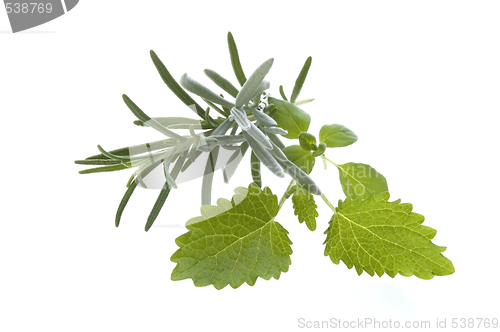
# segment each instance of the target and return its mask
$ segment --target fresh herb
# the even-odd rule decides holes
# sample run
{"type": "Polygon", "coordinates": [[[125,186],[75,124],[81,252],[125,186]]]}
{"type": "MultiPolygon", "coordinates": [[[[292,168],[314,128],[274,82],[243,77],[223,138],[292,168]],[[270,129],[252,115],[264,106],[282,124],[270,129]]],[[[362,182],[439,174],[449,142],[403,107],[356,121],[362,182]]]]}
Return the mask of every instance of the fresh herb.
{"type": "Polygon", "coordinates": [[[179,248],[170,259],[177,264],[171,275],[172,280],[192,279],[196,286],[212,285],[219,290],[229,285],[235,289],[245,283],[253,286],[259,276],[267,280],[289,270],[292,251],[288,231],[275,219],[286,200],[291,197],[295,216],[312,231],[316,230],[318,214],[315,196],[320,197],[334,211],[326,230],[325,253],[337,265],[341,259],[350,270],[354,266],[359,275],[364,271],[370,275],[415,276],[425,279],[452,274],[454,270],[453,263],[441,254],[446,249],[431,242],[436,233],[434,229],[421,225],[425,217],[412,211],[412,205],[398,200],[390,202],[386,178],[370,166],[360,163],[337,164],[325,156],[326,148],[347,147],[359,139],[353,131],[339,124],[324,124],[317,138],[308,132],[311,116],[298,106],[314,99],[297,100],[311,65],[312,57],[306,59],[288,101],[282,85],[279,89],[282,99],[271,97],[267,91],[271,85],[265,78],[275,61],[271,58],[265,61],[247,78],[243,71],[233,35],[228,33],[228,43],[231,62],[239,88],[213,70],[205,69],[204,74],[231,97],[212,91],[185,73],[178,84],[155,53],[151,51],[152,60],[164,82],[201,120],[182,117],[149,117],[128,96],[123,95],[124,102],[137,118],[136,125],[155,129],[167,138],[163,140],[107,151],[98,145],[100,154],[76,161],[77,164],[100,166],[79,172],[83,174],[136,168],[127,184],[127,189],[116,214],[115,225],[119,226],[122,213],[137,186],[161,189],[145,225],[146,232],[152,226],[173,188],[177,188],[177,178],[189,173],[191,178],[202,176],[201,201],[201,216],[190,219],[186,224],[188,232],[175,239],[179,248]],[[252,181],[247,188],[237,187],[231,200],[220,198],[212,205],[211,193],[214,171],[221,169],[226,183],[236,171],[249,147],[252,181]],[[324,168],[330,162],[338,169],[341,188],[347,197],[334,207],[310,175],[315,165],[316,158],[320,158],[324,168]],[[268,187],[262,189],[261,164],[278,177],[291,176],[291,182],[279,200],[268,187]],[[159,168],[164,176],[160,183],[148,180],[148,175],[159,168]],[[205,110],[188,94],[186,90],[201,98],[208,106],[205,110]],[[283,137],[297,142],[287,146],[281,141],[283,137]],[[211,109],[219,114],[215,119],[210,114],[211,109]],[[181,135],[177,130],[187,130],[181,135]]]}

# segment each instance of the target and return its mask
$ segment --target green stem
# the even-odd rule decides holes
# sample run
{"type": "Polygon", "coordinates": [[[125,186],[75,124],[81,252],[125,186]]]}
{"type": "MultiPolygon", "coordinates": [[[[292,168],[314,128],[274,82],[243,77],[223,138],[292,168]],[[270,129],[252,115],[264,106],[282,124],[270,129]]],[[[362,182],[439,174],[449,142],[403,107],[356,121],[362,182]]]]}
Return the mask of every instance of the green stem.
{"type": "Polygon", "coordinates": [[[284,203],[290,196],[289,193],[287,196],[288,191],[295,185],[295,181],[296,180],[292,179],[289,185],[282,196],[279,202],[278,212],[280,210],[284,203]]]}
{"type": "Polygon", "coordinates": [[[335,208],[332,204],[327,198],[324,194],[323,192],[321,195],[322,198],[325,202],[332,210],[333,211],[335,212],[335,208]]]}
{"type": "Polygon", "coordinates": [[[323,155],[322,156],[321,155],[322,159],[327,161],[331,163],[337,167],[338,169],[339,167],[339,165],[335,163],[323,155]]]}
{"type": "MultiPolygon", "coordinates": [[[[335,212],[335,208],[333,205],[327,198],[324,194],[321,194],[322,199],[324,200],[326,204],[330,207],[331,210],[335,212]]],[[[341,169],[340,166],[329,159],[323,154],[321,157],[324,163],[325,168],[326,170],[326,162],[324,161],[327,161],[331,163],[337,167],[337,168],[341,169]]]]}

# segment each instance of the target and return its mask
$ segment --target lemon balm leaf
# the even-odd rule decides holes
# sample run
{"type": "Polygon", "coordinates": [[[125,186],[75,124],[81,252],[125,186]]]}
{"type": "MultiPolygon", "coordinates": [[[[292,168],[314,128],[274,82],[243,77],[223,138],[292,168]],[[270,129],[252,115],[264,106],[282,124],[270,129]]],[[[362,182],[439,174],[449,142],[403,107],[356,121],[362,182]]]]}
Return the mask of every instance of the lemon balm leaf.
{"type": "Polygon", "coordinates": [[[287,231],[274,219],[279,209],[277,197],[267,187],[262,190],[253,182],[248,188],[246,195],[241,200],[241,188],[237,188],[231,202],[231,208],[222,213],[214,215],[208,213],[206,218],[197,218],[186,225],[188,232],[175,239],[179,249],[172,255],[171,260],[177,264],[172,273],[172,280],[192,279],[196,286],[203,286],[212,285],[217,289],[221,289],[229,285],[234,289],[245,283],[253,286],[258,277],[268,280],[272,278],[279,279],[282,272],[287,272],[291,262],[290,257],[292,253],[291,244],[287,231]]]}
{"type": "Polygon", "coordinates": [[[370,166],[366,164],[350,162],[342,165],[335,164],[339,171],[339,179],[341,183],[343,191],[347,197],[352,196],[354,197],[359,196],[365,198],[373,193],[378,194],[384,192],[388,192],[388,186],[385,177],[370,166]]]}
{"type": "Polygon", "coordinates": [[[315,159],[310,151],[306,151],[299,145],[291,145],[283,149],[283,152],[289,160],[303,170],[305,173],[310,174],[315,164],[315,159]]]}
{"type": "Polygon", "coordinates": [[[319,137],[319,141],[325,143],[329,147],[344,147],[352,144],[356,142],[358,138],[356,134],[349,129],[339,124],[334,124],[330,125],[324,125],[320,130],[319,137]]]}
{"type": "Polygon", "coordinates": [[[403,203],[399,200],[388,202],[390,196],[388,191],[366,199],[348,197],[344,202],[340,201],[325,233],[327,237],[325,241],[325,256],[329,256],[333,263],[338,264],[341,259],[350,270],[354,266],[359,276],[365,270],[370,276],[387,274],[393,278],[397,275],[410,276],[414,275],[422,279],[431,279],[436,275],[440,276],[452,274],[454,270],[453,263],[441,254],[447,247],[438,246],[430,242],[436,234],[435,230],[427,226],[423,226],[424,216],[412,211],[413,207],[410,203],[403,203]]]}
{"type": "MultiPolygon", "coordinates": [[[[213,285],[217,290],[230,286],[235,289],[246,283],[253,286],[259,277],[266,280],[279,278],[290,267],[291,242],[277,215],[287,199],[291,198],[295,216],[313,232],[317,227],[318,207],[314,195],[319,196],[334,213],[325,232],[325,253],[336,265],[343,261],[349,269],[354,267],[359,275],[366,271],[370,276],[386,274],[394,278],[397,274],[425,279],[454,273],[453,264],[442,254],[447,249],[431,242],[437,231],[423,225],[424,217],[414,212],[412,205],[399,201],[390,202],[386,178],[367,164],[355,163],[336,164],[325,156],[326,148],[351,146],[358,138],[354,132],[339,124],[322,125],[317,138],[308,132],[312,117],[298,106],[315,99],[297,100],[311,65],[312,57],[307,58],[287,99],[282,85],[278,86],[282,99],[272,97],[267,90],[272,86],[266,78],[274,61],[272,57],[261,64],[247,79],[243,71],[234,38],[229,31],[227,38],[232,66],[239,85],[233,84],[214,70],[206,69],[205,74],[235,102],[185,75],[177,83],[155,53],[151,51],[151,57],[162,79],[177,97],[202,118],[198,120],[179,116],[151,117],[127,96],[123,95],[124,103],[137,118],[135,125],[153,128],[164,136],[162,140],[107,151],[98,145],[99,153],[74,163],[93,167],[79,172],[83,174],[137,168],[129,178],[126,191],[116,211],[115,226],[119,225],[123,212],[137,186],[145,188],[162,188],[149,214],[145,227],[147,232],[158,217],[171,191],[191,179],[202,175],[200,215],[190,219],[186,222],[187,232],[176,239],[178,250],[169,258],[176,264],[170,279],[175,280],[191,279],[196,286],[213,285]],[[219,198],[216,205],[211,205],[214,170],[222,168],[224,182],[228,183],[240,164],[247,149],[251,149],[251,174],[245,174],[254,181],[246,188],[237,187],[231,200],[219,198]],[[335,207],[321,190],[311,175],[317,157],[321,157],[325,171],[329,161],[338,169],[340,183],[347,198],[335,207]],[[278,177],[291,176],[290,183],[279,199],[266,187],[262,189],[261,163],[278,177]],[[196,93],[208,106],[205,111],[190,96],[196,93]],[[292,145],[286,146],[278,136],[299,140],[292,145]],[[162,175],[156,174],[146,179],[147,175],[158,168],[162,175]],[[212,109],[219,113],[215,119],[209,115],[212,109]],[[155,185],[146,184],[151,179],[155,185]]],[[[316,180],[326,179],[319,173],[316,180]]]]}
{"type": "Polygon", "coordinates": [[[275,98],[269,97],[268,99],[270,104],[273,104],[277,110],[273,117],[277,123],[279,127],[287,131],[288,132],[284,137],[291,139],[296,139],[301,132],[307,132],[311,119],[310,115],[292,103],[284,100],[280,100],[275,98]]]}
{"type": "Polygon", "coordinates": [[[300,145],[304,150],[309,151],[316,149],[317,149],[316,144],[316,138],[312,135],[306,132],[301,132],[298,137],[300,145]]]}
{"type": "Polygon", "coordinates": [[[306,222],[305,223],[309,230],[314,231],[316,228],[316,219],[319,215],[317,211],[317,206],[314,199],[314,196],[299,186],[298,185],[298,189],[293,193],[292,200],[293,205],[294,213],[297,216],[300,223],[306,222]]]}

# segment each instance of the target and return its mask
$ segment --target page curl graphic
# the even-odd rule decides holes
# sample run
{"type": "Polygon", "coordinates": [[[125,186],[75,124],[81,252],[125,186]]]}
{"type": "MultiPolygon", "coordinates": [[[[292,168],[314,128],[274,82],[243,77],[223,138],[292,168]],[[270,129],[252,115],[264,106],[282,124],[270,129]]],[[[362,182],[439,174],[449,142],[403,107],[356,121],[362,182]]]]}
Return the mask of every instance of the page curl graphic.
{"type": "Polygon", "coordinates": [[[50,0],[36,1],[30,0],[3,0],[13,33],[23,31],[38,26],[55,19],[63,15],[72,9],[78,4],[79,0],[50,0]]]}

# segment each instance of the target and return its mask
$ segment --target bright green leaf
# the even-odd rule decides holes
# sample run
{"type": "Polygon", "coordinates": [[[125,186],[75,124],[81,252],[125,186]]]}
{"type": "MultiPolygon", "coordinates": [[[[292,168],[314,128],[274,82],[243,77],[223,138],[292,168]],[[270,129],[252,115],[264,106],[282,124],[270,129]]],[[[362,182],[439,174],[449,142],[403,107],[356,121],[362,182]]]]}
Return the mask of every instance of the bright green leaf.
{"type": "Polygon", "coordinates": [[[297,139],[301,132],[307,132],[311,119],[310,115],[292,103],[270,97],[268,99],[269,103],[274,105],[277,109],[277,110],[273,117],[278,124],[278,126],[288,131],[288,134],[282,136],[291,139],[297,139]]]}
{"type": "Polygon", "coordinates": [[[352,196],[354,197],[359,196],[366,198],[373,192],[377,194],[388,191],[387,181],[384,176],[376,171],[375,169],[368,165],[360,163],[354,163],[350,162],[342,165],[336,165],[339,170],[339,177],[343,191],[347,197],[352,196]]]}
{"type": "Polygon", "coordinates": [[[175,239],[179,249],[172,255],[171,260],[177,264],[171,275],[172,280],[180,280],[191,278],[196,286],[206,286],[212,284],[217,289],[221,289],[229,284],[233,288],[237,288],[245,282],[253,287],[258,277],[268,280],[272,277],[279,279],[281,272],[287,272],[291,261],[289,257],[292,253],[290,240],[287,236],[288,232],[274,219],[279,210],[277,197],[267,187],[262,190],[253,182],[248,188],[247,196],[241,200],[242,192],[245,188],[237,188],[236,193],[232,200],[230,209],[226,200],[219,202],[219,207],[201,209],[205,216],[192,219],[186,226],[189,231],[175,239]]]}
{"type": "Polygon", "coordinates": [[[291,145],[283,149],[283,152],[289,160],[302,169],[305,173],[310,174],[313,168],[315,163],[315,159],[312,155],[310,151],[306,151],[299,145],[291,145]]]}
{"type": "Polygon", "coordinates": [[[316,219],[319,215],[317,211],[317,206],[314,200],[313,195],[305,190],[299,186],[297,190],[293,194],[292,198],[294,213],[298,218],[299,222],[301,223],[305,222],[309,230],[314,231],[316,228],[316,219]]]}
{"type": "Polygon", "coordinates": [[[309,151],[317,149],[315,136],[311,134],[306,132],[302,132],[301,134],[300,132],[298,139],[299,139],[299,143],[302,148],[307,151],[309,151]]]}
{"type": "Polygon", "coordinates": [[[326,144],[322,142],[318,145],[318,146],[316,150],[312,151],[312,155],[313,157],[317,157],[324,154],[324,153],[326,149],[326,144]]]}
{"type": "Polygon", "coordinates": [[[340,201],[326,231],[327,236],[326,241],[325,255],[330,257],[333,263],[338,264],[342,260],[350,270],[354,266],[358,274],[362,274],[363,270],[372,276],[376,273],[379,277],[385,273],[392,277],[399,273],[404,276],[414,275],[422,279],[430,279],[437,275],[441,276],[451,274],[455,271],[452,262],[442,255],[446,247],[438,246],[429,241],[435,236],[436,231],[429,227],[421,225],[425,217],[412,211],[412,205],[408,203],[400,203],[400,200],[388,203],[389,193],[385,192],[365,200],[360,197],[354,200],[349,196],[344,202],[340,201]]]}
{"type": "Polygon", "coordinates": [[[356,134],[347,128],[341,125],[337,124],[330,125],[324,125],[321,129],[319,134],[319,138],[320,142],[324,142],[328,147],[344,147],[352,144],[357,141],[358,138],[356,134]]]}

